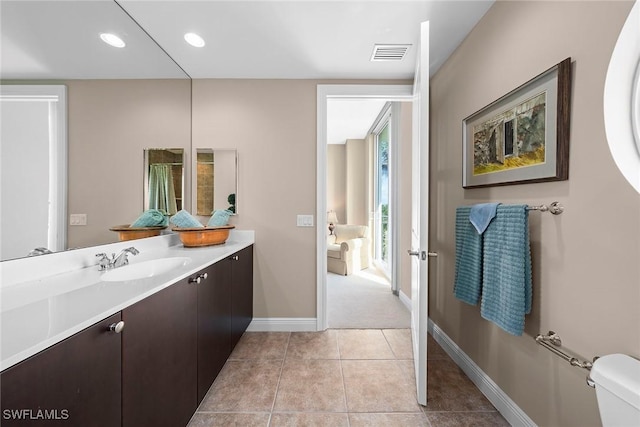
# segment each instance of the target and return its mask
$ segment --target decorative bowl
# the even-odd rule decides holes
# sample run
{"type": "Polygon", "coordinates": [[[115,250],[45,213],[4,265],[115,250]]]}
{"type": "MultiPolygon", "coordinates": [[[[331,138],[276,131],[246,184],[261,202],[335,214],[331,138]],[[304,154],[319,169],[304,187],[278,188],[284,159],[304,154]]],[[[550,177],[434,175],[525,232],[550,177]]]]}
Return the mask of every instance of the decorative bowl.
{"type": "Polygon", "coordinates": [[[166,229],[167,226],[139,227],[132,228],[129,224],[124,224],[111,227],[110,230],[118,233],[120,241],[125,241],[157,236],[160,235],[161,230],[166,229]]]}
{"type": "Polygon", "coordinates": [[[185,247],[198,247],[224,244],[228,238],[231,229],[236,227],[232,225],[227,225],[225,226],[205,227],[183,228],[175,227],[171,229],[178,233],[182,242],[185,247]]]}

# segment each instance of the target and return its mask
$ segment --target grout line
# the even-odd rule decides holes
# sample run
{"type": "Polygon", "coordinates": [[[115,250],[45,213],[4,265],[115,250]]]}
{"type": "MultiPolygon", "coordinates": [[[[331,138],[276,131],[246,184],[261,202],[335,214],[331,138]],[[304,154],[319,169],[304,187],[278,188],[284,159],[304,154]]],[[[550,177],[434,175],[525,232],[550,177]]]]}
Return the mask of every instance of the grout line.
{"type": "Polygon", "coordinates": [[[279,390],[281,380],[282,376],[287,353],[290,341],[291,336],[291,332],[289,332],[287,337],[287,341],[285,346],[285,350],[281,364],[280,371],[280,372],[277,383],[276,384],[276,390],[274,396],[273,402],[271,407],[269,419],[269,424],[267,425],[270,425],[271,420],[271,416],[273,413],[279,390]]]}

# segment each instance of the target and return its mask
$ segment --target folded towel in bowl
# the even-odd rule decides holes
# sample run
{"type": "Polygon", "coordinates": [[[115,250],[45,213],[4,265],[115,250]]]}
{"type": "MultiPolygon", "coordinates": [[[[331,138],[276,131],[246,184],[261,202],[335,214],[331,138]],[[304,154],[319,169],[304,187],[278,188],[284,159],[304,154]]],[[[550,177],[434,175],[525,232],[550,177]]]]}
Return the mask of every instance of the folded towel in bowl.
{"type": "Polygon", "coordinates": [[[232,212],[228,210],[215,210],[207,225],[208,226],[223,226],[228,224],[229,218],[232,212]]]}
{"type": "Polygon", "coordinates": [[[204,227],[197,219],[193,217],[190,213],[183,209],[178,212],[170,218],[170,222],[176,226],[182,228],[187,228],[204,227]]]}
{"type": "Polygon", "coordinates": [[[130,226],[131,228],[146,227],[167,226],[167,217],[161,211],[154,209],[149,209],[141,214],[130,226]]]}

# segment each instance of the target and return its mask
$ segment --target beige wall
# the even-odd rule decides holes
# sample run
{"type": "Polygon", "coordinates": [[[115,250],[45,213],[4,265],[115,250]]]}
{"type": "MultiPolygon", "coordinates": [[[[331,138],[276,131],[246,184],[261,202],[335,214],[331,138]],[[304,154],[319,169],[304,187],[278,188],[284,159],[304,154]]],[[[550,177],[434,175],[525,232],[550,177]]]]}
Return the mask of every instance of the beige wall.
{"type": "MultiPolygon", "coordinates": [[[[79,80],[67,81],[68,93],[68,214],[87,214],[87,226],[68,226],[68,246],[73,248],[103,244],[117,241],[117,234],[109,230],[111,226],[132,223],[143,212],[143,148],[185,148],[188,163],[190,148],[190,80],[79,80]]],[[[190,194],[189,175],[185,174],[185,193],[190,194]]]]}
{"type": "Polygon", "coordinates": [[[327,209],[335,211],[338,219],[338,223],[346,223],[346,144],[327,144],[327,209]]]}
{"type": "Polygon", "coordinates": [[[640,358],[640,197],[619,173],[609,153],[603,123],[603,86],[609,59],[618,34],[632,4],[628,2],[554,2],[500,1],[494,5],[467,38],[431,80],[431,248],[438,251],[437,267],[431,270],[429,304],[430,316],[456,343],[485,372],[540,426],[592,426],[600,424],[594,390],[585,385],[586,371],[571,366],[535,343],[533,336],[553,330],[560,334],[566,347],[585,358],[619,352],[640,358]],[[570,175],[568,181],[465,190],[461,189],[462,119],[567,57],[574,61],[571,124],[570,175]],[[537,205],[558,200],[567,208],[561,216],[532,212],[530,216],[534,284],[532,313],[526,318],[525,335],[515,338],[481,318],[479,308],[458,302],[452,294],[455,256],[454,237],[454,215],[456,206],[491,201],[537,205]]]}
{"type": "Polygon", "coordinates": [[[367,147],[364,139],[348,139],[346,142],[346,224],[367,225],[368,221],[367,208],[367,189],[368,185],[367,178],[367,172],[368,168],[367,159],[367,147]]]}

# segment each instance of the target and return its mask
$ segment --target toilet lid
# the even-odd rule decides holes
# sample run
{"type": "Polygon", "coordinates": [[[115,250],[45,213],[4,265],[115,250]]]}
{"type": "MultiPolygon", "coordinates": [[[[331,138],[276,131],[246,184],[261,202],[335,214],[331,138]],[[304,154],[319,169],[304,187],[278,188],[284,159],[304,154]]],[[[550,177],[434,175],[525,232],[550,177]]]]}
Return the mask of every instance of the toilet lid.
{"type": "Polygon", "coordinates": [[[591,370],[590,377],[595,383],[597,387],[602,387],[633,406],[640,410],[640,361],[627,355],[617,354],[612,354],[601,357],[595,361],[591,370]]]}

